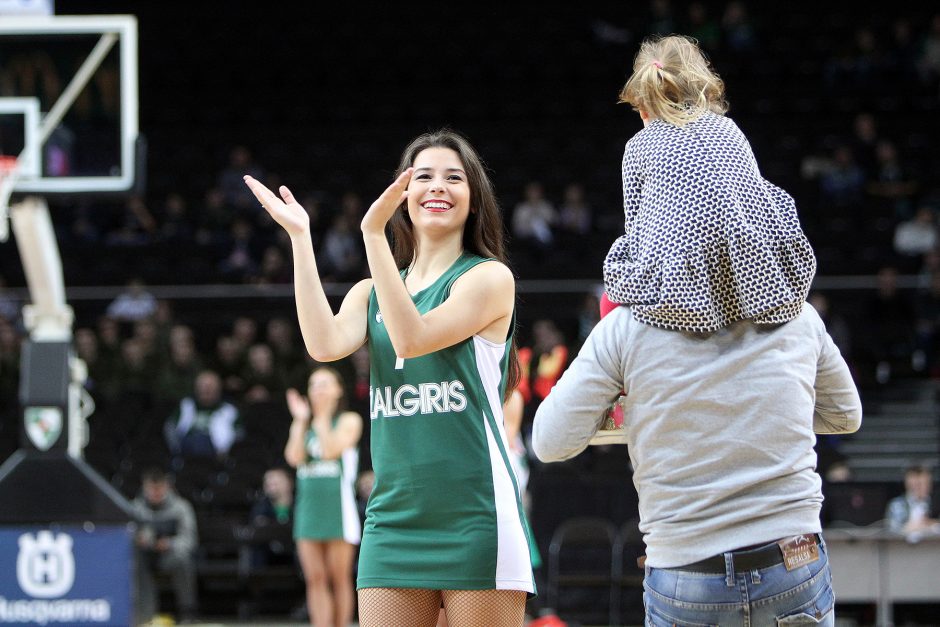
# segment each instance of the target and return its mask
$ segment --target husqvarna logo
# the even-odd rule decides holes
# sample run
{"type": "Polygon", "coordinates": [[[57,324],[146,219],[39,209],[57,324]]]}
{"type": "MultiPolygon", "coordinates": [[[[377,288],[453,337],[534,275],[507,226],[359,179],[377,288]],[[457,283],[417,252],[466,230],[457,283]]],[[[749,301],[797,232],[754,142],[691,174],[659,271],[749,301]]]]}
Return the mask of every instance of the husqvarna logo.
{"type": "Polygon", "coordinates": [[[35,598],[53,598],[65,595],[72,588],[75,578],[75,560],[72,552],[73,540],[68,534],[62,533],[54,534],[46,529],[33,535],[27,532],[18,538],[19,551],[17,561],[17,580],[23,592],[35,598]]]}

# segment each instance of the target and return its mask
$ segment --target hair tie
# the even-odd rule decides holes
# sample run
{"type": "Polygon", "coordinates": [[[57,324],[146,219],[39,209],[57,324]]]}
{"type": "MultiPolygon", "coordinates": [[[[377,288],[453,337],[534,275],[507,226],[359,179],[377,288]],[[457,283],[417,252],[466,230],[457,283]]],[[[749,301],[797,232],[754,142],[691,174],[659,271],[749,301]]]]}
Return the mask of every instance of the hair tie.
{"type": "Polygon", "coordinates": [[[660,69],[664,68],[663,67],[662,63],[659,61],[653,61],[652,64],[653,65],[657,68],[660,69]]]}

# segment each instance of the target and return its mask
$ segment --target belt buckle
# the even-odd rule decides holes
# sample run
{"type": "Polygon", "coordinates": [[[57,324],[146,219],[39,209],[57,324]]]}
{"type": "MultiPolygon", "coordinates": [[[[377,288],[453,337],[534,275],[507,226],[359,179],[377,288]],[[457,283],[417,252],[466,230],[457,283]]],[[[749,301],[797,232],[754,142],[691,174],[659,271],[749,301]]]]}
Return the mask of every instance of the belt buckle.
{"type": "Polygon", "coordinates": [[[797,568],[814,562],[819,559],[819,549],[814,534],[803,534],[783,539],[777,543],[783,556],[783,562],[788,572],[797,568]]]}

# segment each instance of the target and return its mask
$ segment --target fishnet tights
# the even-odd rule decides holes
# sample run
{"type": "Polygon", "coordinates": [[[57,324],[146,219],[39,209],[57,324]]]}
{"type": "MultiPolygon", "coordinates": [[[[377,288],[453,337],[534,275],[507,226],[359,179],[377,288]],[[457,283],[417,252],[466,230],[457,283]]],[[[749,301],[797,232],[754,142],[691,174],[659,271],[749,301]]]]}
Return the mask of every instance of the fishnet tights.
{"type": "Polygon", "coordinates": [[[358,590],[359,614],[359,627],[435,627],[441,602],[441,592],[436,590],[416,589],[368,588],[358,590]]]}
{"type": "Polygon", "coordinates": [[[525,591],[509,590],[448,590],[442,592],[444,606],[449,627],[519,627],[523,624],[527,595],[525,591]]]}
{"type": "Polygon", "coordinates": [[[453,590],[445,591],[418,589],[369,588],[358,591],[360,627],[434,627],[437,623],[438,613],[443,601],[449,627],[519,627],[523,624],[526,596],[525,591],[501,590],[453,590]]]}

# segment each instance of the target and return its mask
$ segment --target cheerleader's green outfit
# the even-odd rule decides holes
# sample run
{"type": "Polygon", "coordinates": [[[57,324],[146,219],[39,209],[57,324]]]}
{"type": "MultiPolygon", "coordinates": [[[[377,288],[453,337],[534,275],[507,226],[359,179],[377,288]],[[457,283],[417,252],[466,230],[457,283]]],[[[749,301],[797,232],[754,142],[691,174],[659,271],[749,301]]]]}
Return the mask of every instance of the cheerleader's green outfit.
{"type": "MultiPolygon", "coordinates": [[[[376,480],[367,508],[359,562],[357,588],[415,588],[449,590],[508,589],[535,593],[530,554],[530,537],[503,429],[502,400],[505,389],[511,334],[500,344],[475,336],[454,345],[417,358],[398,359],[385,328],[373,289],[369,299],[368,332],[371,367],[370,407],[372,460],[376,480]]],[[[488,260],[465,252],[441,277],[411,298],[420,313],[425,313],[447,300],[453,283],[468,270],[488,260]]]]}
{"type": "MultiPolygon", "coordinates": [[[[352,544],[358,544],[361,537],[361,526],[356,502],[354,485],[358,466],[358,453],[355,446],[345,449],[339,459],[321,460],[321,449],[315,433],[312,428],[305,433],[305,448],[309,459],[296,470],[296,489],[294,531],[294,539],[322,541],[341,539],[352,544]]],[[[333,417],[331,426],[335,427],[339,415],[333,417]]]]}

